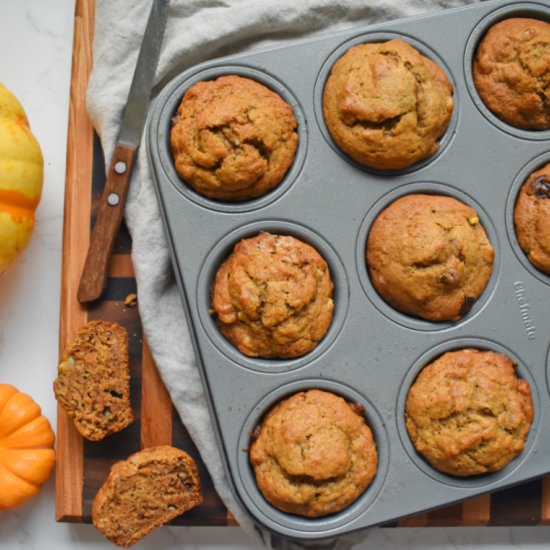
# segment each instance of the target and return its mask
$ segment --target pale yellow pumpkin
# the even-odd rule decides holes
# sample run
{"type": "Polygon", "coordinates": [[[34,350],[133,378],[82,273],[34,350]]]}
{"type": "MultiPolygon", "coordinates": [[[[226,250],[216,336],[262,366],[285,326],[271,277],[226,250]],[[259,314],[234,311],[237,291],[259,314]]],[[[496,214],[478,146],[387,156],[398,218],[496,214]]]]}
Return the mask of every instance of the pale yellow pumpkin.
{"type": "Polygon", "coordinates": [[[55,452],[53,448],[55,437],[48,420],[41,414],[41,410],[31,397],[17,390],[14,386],[7,384],[0,384],[0,511],[12,509],[22,505],[35,495],[50,475],[55,462],[55,452]]]}
{"type": "Polygon", "coordinates": [[[39,145],[30,129],[25,112],[17,98],[0,82],[0,277],[26,247],[33,232],[35,220],[35,212],[41,197],[43,181],[43,156],[39,145]]]}

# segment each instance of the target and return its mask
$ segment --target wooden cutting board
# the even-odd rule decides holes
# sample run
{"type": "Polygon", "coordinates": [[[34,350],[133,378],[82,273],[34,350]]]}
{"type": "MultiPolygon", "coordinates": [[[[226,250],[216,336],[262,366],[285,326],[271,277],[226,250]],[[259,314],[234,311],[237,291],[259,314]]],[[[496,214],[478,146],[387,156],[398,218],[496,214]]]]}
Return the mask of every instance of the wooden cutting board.
{"type": "MultiPolygon", "coordinates": [[[[85,98],[88,79],[92,64],[92,48],[94,25],[95,0],[76,0],[68,138],[64,220],[62,278],[60,320],[60,354],[79,328],[89,320],[98,319],[116,321],[126,328],[130,337],[131,391],[135,421],[131,426],[101,442],[89,442],[82,439],[62,409],[58,409],[56,505],[57,521],[74,522],[91,522],[91,503],[99,487],[104,482],[113,463],[142,448],[160,444],[170,444],[188,451],[197,461],[205,497],[203,505],[173,520],[176,525],[227,525],[235,523],[215,491],[207,471],[191,439],[183,426],[158,373],[144,338],[139,316],[139,296],[137,306],[127,305],[126,298],[137,290],[131,260],[131,239],[124,225],[119,232],[111,265],[106,293],[100,302],[87,307],[80,305],[75,297],[89,242],[90,230],[94,222],[94,206],[100,196],[105,176],[102,152],[86,112],[85,98]]],[[[536,480],[495,494],[474,498],[463,503],[397,522],[395,526],[508,525],[550,524],[550,478],[536,480]]]]}
{"type": "Polygon", "coordinates": [[[101,442],[90,442],[82,439],[62,409],[58,409],[56,505],[56,517],[58,521],[91,522],[91,506],[98,489],[107,477],[111,464],[142,448],[162,444],[171,444],[185,450],[196,459],[205,496],[203,504],[173,522],[177,524],[194,525],[225,525],[235,523],[216,493],[209,476],[193,443],[182,424],[160,379],[143,335],[139,315],[139,305],[131,306],[125,303],[126,298],[137,290],[130,256],[131,241],[124,224],[119,233],[111,266],[107,289],[101,301],[88,307],[79,305],[76,297],[79,280],[88,247],[90,231],[94,221],[94,206],[99,198],[105,179],[102,151],[86,113],[85,98],[88,78],[92,64],[92,47],[95,0],[76,0],[68,140],[64,218],[60,332],[60,354],[83,324],[94,319],[116,321],[127,329],[129,337],[132,406],[135,420],[131,426],[101,442]]]}

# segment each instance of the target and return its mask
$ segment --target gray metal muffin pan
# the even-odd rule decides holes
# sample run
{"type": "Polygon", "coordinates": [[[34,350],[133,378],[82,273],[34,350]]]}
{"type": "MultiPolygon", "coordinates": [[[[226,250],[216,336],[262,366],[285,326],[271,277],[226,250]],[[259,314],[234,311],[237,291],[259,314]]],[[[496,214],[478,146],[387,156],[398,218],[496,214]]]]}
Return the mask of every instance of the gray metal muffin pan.
{"type": "Polygon", "coordinates": [[[531,266],[518,245],[513,228],[513,207],[519,187],[529,172],[550,161],[550,131],[531,132],[510,127],[493,116],[482,104],[472,83],[471,62],[478,41],[490,25],[509,16],[530,16],[550,21],[550,6],[546,2],[491,2],[310,38],[280,47],[221,58],[196,66],[173,79],[157,97],[148,120],[147,149],[177,278],[218,442],[233,492],[256,523],[280,535],[301,540],[331,538],[509,486],[550,472],[550,388],[550,278],[531,266]],[[454,85],[455,111],[439,153],[407,170],[385,172],[373,171],[352,161],[332,141],[324,125],[321,106],[324,83],[334,61],[353,44],[395,37],[406,39],[445,70],[454,85]],[[517,374],[530,382],[536,414],[524,452],[500,472],[463,479],[437,472],[415,452],[404,426],[404,404],[409,387],[422,367],[445,351],[467,347],[503,351],[518,362],[517,374]],[[474,206],[496,252],[494,271],[486,290],[463,319],[453,323],[433,323],[398,313],[381,299],[371,285],[363,256],[370,223],[395,198],[414,192],[443,193],[474,206]],[[210,200],[196,193],[181,180],[174,169],[169,143],[170,123],[188,86],[225,74],[238,74],[258,80],[280,94],[292,106],[298,122],[299,145],[295,162],[279,187],[261,198],[234,204],[210,200]],[[246,450],[251,432],[270,408],[285,396],[308,388],[323,388],[364,405],[366,419],[373,431],[379,454],[379,469],[372,484],[357,501],[342,512],[313,520],[277,511],[258,492],[246,450]],[[263,231],[293,235],[313,245],[328,262],[334,282],[334,317],[329,331],[314,351],[292,361],[247,358],[223,338],[209,313],[211,284],[217,269],[239,240],[263,231]]]}

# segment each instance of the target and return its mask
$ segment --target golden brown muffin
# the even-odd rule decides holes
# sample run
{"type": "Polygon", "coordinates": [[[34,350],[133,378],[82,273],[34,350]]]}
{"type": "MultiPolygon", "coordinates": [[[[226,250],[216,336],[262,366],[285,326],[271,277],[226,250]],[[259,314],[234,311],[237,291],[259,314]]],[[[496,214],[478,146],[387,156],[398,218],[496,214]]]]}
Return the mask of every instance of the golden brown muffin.
{"type": "Polygon", "coordinates": [[[157,528],[183,513],[202,503],[203,499],[197,466],[193,458],[180,449],[168,446],[160,446],[144,449],[113,465],[107,479],[98,492],[93,502],[92,513],[93,524],[112,542],[121,547],[130,547],[157,528]]]}
{"type": "Polygon", "coordinates": [[[237,243],[231,255],[222,265],[217,272],[212,290],[212,313],[216,315],[222,334],[244,354],[253,357],[276,358],[295,358],[313,350],[330,326],[334,306],[332,298],[333,286],[328,266],[325,261],[313,247],[291,236],[275,235],[262,232],[255,237],[244,239],[237,243]]]}
{"type": "Polygon", "coordinates": [[[514,212],[514,221],[516,234],[520,245],[532,264],[545,273],[550,275],[550,163],[532,173],[523,184],[518,195],[514,212]]]}
{"type": "Polygon", "coordinates": [[[294,160],[298,139],[295,129],[297,124],[291,108],[280,96],[254,80],[234,75],[220,77],[215,80],[198,82],[186,91],[173,122],[171,133],[171,146],[177,172],[197,192],[209,198],[233,201],[249,199],[263,195],[280,183],[294,160]]]}
{"type": "Polygon", "coordinates": [[[498,22],[490,28],[478,46],[473,65],[473,77],[478,93],[485,104],[498,118],[515,127],[531,130],[542,130],[550,128],[550,24],[544,21],[527,18],[511,18],[498,22]]]}
{"type": "Polygon", "coordinates": [[[395,169],[404,168],[434,154],[439,148],[439,139],[447,129],[453,109],[452,86],[444,72],[435,63],[419,53],[415,48],[400,39],[381,43],[366,43],[352,47],[334,64],[324,90],[323,105],[324,117],[329,130],[336,143],[356,161],[377,169],[395,169]]]}
{"type": "Polygon", "coordinates": [[[257,437],[250,447],[250,460],[254,469],[258,487],[266,499],[274,506],[282,511],[307,517],[317,517],[338,512],[354,502],[372,482],[377,470],[377,451],[371,430],[364,420],[362,406],[347,403],[344,399],[329,392],[315,389],[295,394],[275,406],[262,421],[257,437]]]}
{"type": "Polygon", "coordinates": [[[73,421],[78,431],[87,439],[97,441],[128,426],[133,420],[130,398],[130,380],[128,346],[128,336],[126,330],[116,323],[99,320],[90,322],[80,329],[65,351],[58,366],[58,375],[54,383],[54,392],[57,400],[73,421]]]}
{"type": "Polygon", "coordinates": [[[494,252],[474,209],[451,197],[438,195],[413,194],[399,198],[388,206],[373,223],[368,236],[366,256],[371,281],[381,296],[397,310],[432,321],[457,320],[467,313],[486,286],[492,272],[494,252]]]}
{"type": "Polygon", "coordinates": [[[471,476],[500,470],[522,452],[533,420],[534,411],[529,384],[516,376],[513,361],[504,354],[474,349],[465,349],[446,353],[423,369],[410,389],[406,404],[406,426],[410,437],[417,451],[435,468],[442,472],[456,476],[471,476]]]}

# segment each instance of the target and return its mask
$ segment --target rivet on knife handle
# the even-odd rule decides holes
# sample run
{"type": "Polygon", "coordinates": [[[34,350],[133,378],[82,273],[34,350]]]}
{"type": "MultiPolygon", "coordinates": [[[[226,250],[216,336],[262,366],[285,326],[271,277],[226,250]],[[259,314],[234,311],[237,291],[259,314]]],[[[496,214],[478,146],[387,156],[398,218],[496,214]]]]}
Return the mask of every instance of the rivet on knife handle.
{"type": "Polygon", "coordinates": [[[116,236],[121,222],[132,169],[137,149],[133,147],[118,144],[115,149],[102,196],[97,209],[96,220],[91,237],[90,245],[81,278],[77,296],[79,303],[85,303],[95,301],[102,295],[107,281],[110,260],[116,236]],[[121,169],[122,164],[126,169],[121,169]]]}

